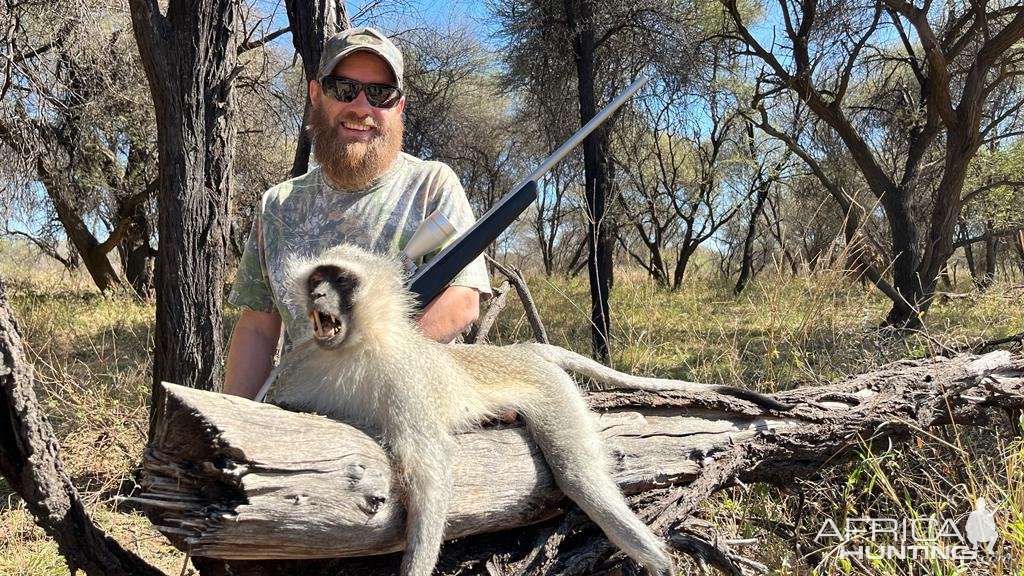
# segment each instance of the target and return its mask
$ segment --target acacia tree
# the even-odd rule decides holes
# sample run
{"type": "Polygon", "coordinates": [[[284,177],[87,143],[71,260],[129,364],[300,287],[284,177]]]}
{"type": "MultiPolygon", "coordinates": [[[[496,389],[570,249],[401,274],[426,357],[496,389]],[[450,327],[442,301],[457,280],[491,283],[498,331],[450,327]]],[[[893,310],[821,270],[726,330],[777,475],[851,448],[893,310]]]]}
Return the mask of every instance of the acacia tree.
{"type": "Polygon", "coordinates": [[[232,188],[232,162],[235,134],[232,82],[238,72],[236,31],[239,27],[237,0],[170,0],[163,13],[157,0],[130,0],[133,27],[154,103],[158,133],[159,172],[158,199],[159,208],[158,229],[160,246],[156,270],[158,291],[156,313],[153,403],[160,403],[161,380],[204,389],[219,389],[220,373],[224,263],[230,228],[228,219],[232,188]]]}
{"type": "MultiPolygon", "coordinates": [[[[843,143],[864,180],[884,211],[889,231],[892,286],[873,273],[872,279],[894,301],[886,322],[895,325],[915,324],[931,303],[939,274],[953,250],[954,231],[964,203],[963,186],[971,160],[985,140],[1007,133],[999,128],[1024,105],[1024,98],[1004,98],[1006,90],[1019,93],[1024,66],[1020,41],[1024,34],[1024,8],[1017,2],[997,1],[918,6],[905,0],[865,0],[834,3],[815,0],[776,0],[781,21],[773,45],[766,45],[736,0],[721,0],[734,26],[732,36],[744,45],[744,53],[762,66],[759,78],[769,96],[787,91],[794,93],[843,143]],[[863,105],[854,88],[864,83],[890,95],[890,106],[863,105]],[[936,179],[927,179],[933,162],[942,168],[936,179]],[[915,214],[916,203],[923,214],[915,214]],[[888,39],[899,38],[895,46],[888,39]]],[[[796,155],[813,159],[813,154],[791,139],[796,155]]]]}
{"type": "Polygon", "coordinates": [[[1020,209],[1024,204],[1024,141],[1018,140],[1011,145],[1004,147],[994,140],[978,155],[973,163],[965,185],[965,202],[954,245],[964,249],[968,267],[976,285],[983,289],[988,288],[995,280],[999,248],[1005,239],[1014,239],[1024,228],[1024,215],[1020,209]],[[973,247],[980,243],[984,245],[984,267],[976,266],[973,247]]]}
{"type": "Polygon", "coordinates": [[[7,233],[26,238],[70,269],[82,263],[97,287],[104,292],[127,282],[139,295],[148,296],[152,287],[151,209],[155,167],[152,116],[135,52],[122,29],[129,24],[125,13],[98,0],[67,2],[16,3],[10,7],[11,25],[0,30],[0,36],[9,49],[0,92],[0,147],[8,150],[8,172],[24,185],[7,187],[4,194],[9,211],[7,233]],[[42,214],[42,225],[13,227],[9,224],[19,210],[23,219],[39,221],[42,214]],[[115,252],[120,256],[121,271],[110,261],[115,252]],[[59,248],[64,237],[69,245],[66,257],[59,248]],[[96,29],[95,20],[99,19],[110,32],[96,29]],[[46,201],[32,203],[39,190],[46,201]]]}
{"type": "Polygon", "coordinates": [[[454,27],[447,29],[428,28],[412,30],[402,35],[399,40],[405,59],[405,82],[408,101],[405,114],[404,150],[416,156],[444,161],[450,165],[459,177],[470,202],[478,213],[486,211],[524,175],[533,151],[522,119],[513,114],[513,99],[502,92],[497,77],[492,71],[495,59],[465,27],[454,27]]]}
{"type": "Polygon", "coordinates": [[[616,169],[621,175],[623,192],[616,196],[629,222],[632,236],[638,238],[647,251],[645,257],[637,253],[623,240],[622,247],[661,284],[678,290],[696,250],[733,219],[751,191],[744,170],[746,150],[743,143],[742,120],[734,98],[717,85],[719,63],[715,62],[706,70],[707,78],[700,82],[692,81],[689,90],[667,80],[658,80],[648,94],[637,103],[635,115],[628,124],[620,124],[614,152],[616,169]]]}
{"type": "MultiPolygon", "coordinates": [[[[509,0],[493,4],[507,44],[505,59],[509,65],[508,83],[512,86],[522,88],[539,96],[559,90],[575,93],[575,105],[578,111],[577,127],[587,122],[599,111],[600,105],[613,97],[645,68],[656,65],[674,74],[688,64],[681,30],[686,13],[682,6],[670,0],[639,0],[625,3],[600,0],[533,0],[523,3],[509,0]],[[565,57],[566,47],[572,47],[571,60],[565,57]]],[[[587,221],[588,269],[591,297],[591,330],[593,351],[597,357],[607,359],[609,352],[610,318],[608,300],[612,271],[613,248],[607,219],[609,206],[608,135],[613,123],[606,123],[583,142],[584,190],[587,221]]]]}
{"type": "Polygon", "coordinates": [[[754,242],[757,235],[758,223],[764,213],[770,193],[778,190],[780,181],[790,159],[790,152],[781,153],[757,138],[753,123],[748,120],[744,122],[744,147],[748,153],[747,158],[740,165],[742,169],[742,179],[747,182],[746,197],[753,198],[753,204],[750,210],[742,245],[740,270],[734,289],[734,294],[740,294],[754,275],[754,242]]]}

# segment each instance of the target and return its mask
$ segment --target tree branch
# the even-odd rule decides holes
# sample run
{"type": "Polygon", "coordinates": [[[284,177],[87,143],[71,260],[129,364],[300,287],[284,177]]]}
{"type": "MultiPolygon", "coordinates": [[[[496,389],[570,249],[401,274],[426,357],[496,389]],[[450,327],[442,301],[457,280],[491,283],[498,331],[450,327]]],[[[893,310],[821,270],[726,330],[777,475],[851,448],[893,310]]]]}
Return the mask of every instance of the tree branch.
{"type": "Polygon", "coordinates": [[[237,52],[240,55],[251,50],[261,47],[273,41],[279,37],[291,31],[291,27],[284,27],[267,34],[260,38],[255,40],[248,40],[239,45],[237,52]]]}

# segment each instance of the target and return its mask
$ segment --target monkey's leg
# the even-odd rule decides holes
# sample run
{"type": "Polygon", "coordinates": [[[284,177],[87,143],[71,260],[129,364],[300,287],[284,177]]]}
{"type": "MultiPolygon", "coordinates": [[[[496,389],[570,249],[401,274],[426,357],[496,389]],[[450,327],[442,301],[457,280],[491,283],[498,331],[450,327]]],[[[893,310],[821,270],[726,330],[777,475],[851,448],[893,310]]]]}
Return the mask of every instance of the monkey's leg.
{"type": "Polygon", "coordinates": [[[552,370],[551,378],[540,384],[539,396],[540,400],[517,405],[538,445],[544,454],[558,485],[605,533],[612,542],[653,574],[663,576],[672,574],[674,564],[666,552],[662,541],[633,513],[611,475],[607,454],[599,436],[593,415],[587,408],[572,378],[560,371],[552,370]]]}
{"type": "Polygon", "coordinates": [[[429,431],[424,429],[410,430],[396,436],[389,444],[400,469],[406,492],[406,546],[401,568],[401,576],[430,576],[437,561],[442,543],[447,515],[450,505],[452,485],[450,459],[454,442],[447,432],[437,428],[429,431]]]}

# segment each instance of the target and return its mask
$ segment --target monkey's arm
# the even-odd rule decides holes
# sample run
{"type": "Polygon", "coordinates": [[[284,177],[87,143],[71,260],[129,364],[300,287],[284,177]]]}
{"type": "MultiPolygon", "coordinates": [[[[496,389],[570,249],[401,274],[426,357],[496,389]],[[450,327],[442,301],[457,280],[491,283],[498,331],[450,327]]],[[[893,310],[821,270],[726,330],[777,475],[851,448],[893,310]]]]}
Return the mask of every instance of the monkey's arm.
{"type": "Polygon", "coordinates": [[[273,358],[277,348],[282,323],[280,315],[276,312],[267,313],[248,310],[243,310],[234,328],[229,346],[224,385],[224,393],[251,399],[255,396],[271,371],[273,358]]]}
{"type": "Polygon", "coordinates": [[[479,317],[479,292],[474,288],[453,285],[447,288],[424,308],[422,315],[417,319],[417,323],[425,336],[433,340],[444,343],[450,342],[479,317]]]}

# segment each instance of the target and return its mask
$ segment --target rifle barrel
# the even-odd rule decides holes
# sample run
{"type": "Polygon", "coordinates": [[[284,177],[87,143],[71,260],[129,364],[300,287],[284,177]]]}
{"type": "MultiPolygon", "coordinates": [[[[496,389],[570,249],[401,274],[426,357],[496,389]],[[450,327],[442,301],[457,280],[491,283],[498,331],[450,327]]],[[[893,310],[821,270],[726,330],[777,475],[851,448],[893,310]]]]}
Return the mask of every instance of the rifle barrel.
{"type": "Polygon", "coordinates": [[[557,150],[544,160],[542,164],[521,183],[515,189],[529,181],[538,182],[550,169],[564,158],[572,150],[577,146],[599,126],[649,80],[648,75],[642,75],[630,85],[567,140],[557,150]]]}
{"type": "Polygon", "coordinates": [[[613,113],[650,79],[646,75],[642,75],[631,84],[554,152],[526,179],[518,184],[470,227],[462,233],[436,256],[418,270],[406,285],[417,298],[419,305],[423,307],[436,297],[464,267],[481,254],[537,197],[539,180],[613,113]]]}

